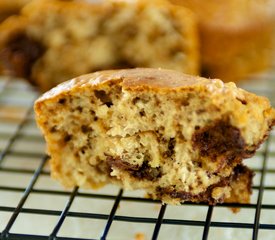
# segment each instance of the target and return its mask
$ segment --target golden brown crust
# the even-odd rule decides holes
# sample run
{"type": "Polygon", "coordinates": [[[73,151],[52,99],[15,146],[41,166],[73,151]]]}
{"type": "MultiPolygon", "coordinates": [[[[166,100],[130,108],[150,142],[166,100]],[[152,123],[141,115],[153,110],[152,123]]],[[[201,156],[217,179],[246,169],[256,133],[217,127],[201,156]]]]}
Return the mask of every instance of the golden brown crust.
{"type": "Polygon", "coordinates": [[[191,87],[195,85],[208,84],[213,85],[214,81],[216,81],[220,84],[224,84],[219,80],[213,80],[208,79],[189,75],[181,73],[176,71],[163,69],[137,68],[135,69],[109,70],[101,71],[81,76],[66,82],[60,84],[43,95],[38,101],[42,101],[48,98],[52,98],[56,95],[82,87],[96,87],[109,81],[122,81],[122,85],[127,88],[146,87],[151,87],[157,89],[191,87]]]}
{"type": "MultiPolygon", "coordinates": [[[[152,1],[139,0],[134,2],[122,1],[106,1],[96,4],[91,4],[84,2],[48,0],[50,1],[35,1],[25,7],[19,17],[1,25],[0,30],[2,36],[0,40],[0,48],[9,50],[9,44],[18,29],[25,34],[25,40],[30,39],[40,44],[46,51],[32,64],[30,75],[20,77],[31,78],[44,91],[67,79],[86,73],[92,72],[99,69],[106,69],[134,67],[165,67],[185,72],[191,74],[197,74],[199,70],[199,63],[197,31],[196,23],[193,14],[187,9],[175,6],[165,1],[160,0],[152,1]],[[21,27],[21,18],[25,21],[21,27]],[[55,62],[58,57],[59,63],[55,62]]],[[[3,61],[9,62],[9,59],[2,57],[3,61]]],[[[11,66],[13,64],[5,64],[11,66]]]]}
{"type": "MultiPolygon", "coordinates": [[[[109,81],[122,81],[122,85],[126,88],[144,88],[148,87],[156,90],[163,89],[176,89],[180,90],[182,88],[196,87],[200,88],[204,87],[210,90],[220,92],[228,90],[232,92],[236,92],[238,91],[234,83],[224,84],[220,79],[209,79],[197,76],[193,76],[172,70],[163,69],[137,68],[135,69],[107,70],[93,73],[81,76],[60,84],[43,95],[41,97],[38,101],[42,101],[48,98],[52,98],[60,94],[63,94],[68,91],[72,91],[81,87],[96,87],[99,85],[109,81]]],[[[257,102],[260,101],[267,106],[268,102],[266,97],[259,98],[253,94],[248,94],[249,101],[257,102]]]]}

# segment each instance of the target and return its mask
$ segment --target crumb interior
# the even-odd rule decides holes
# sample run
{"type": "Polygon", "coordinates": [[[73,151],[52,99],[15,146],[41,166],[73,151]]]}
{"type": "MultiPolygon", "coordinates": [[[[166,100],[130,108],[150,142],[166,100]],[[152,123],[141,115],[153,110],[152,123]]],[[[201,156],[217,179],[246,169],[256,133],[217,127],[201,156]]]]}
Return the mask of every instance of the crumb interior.
{"type": "Polygon", "coordinates": [[[155,196],[159,194],[173,196],[183,200],[188,199],[192,196],[199,196],[211,188],[212,198],[218,199],[224,197],[226,186],[235,166],[240,163],[245,146],[244,141],[238,129],[231,125],[226,115],[221,115],[221,109],[214,105],[203,96],[197,96],[194,92],[190,91],[179,93],[175,91],[163,92],[131,90],[123,89],[120,84],[109,81],[95,90],[83,88],[72,95],[64,94],[55,102],[48,101],[45,109],[51,117],[46,121],[46,127],[50,133],[47,140],[54,143],[48,148],[53,159],[60,159],[52,166],[63,176],[54,176],[63,179],[67,184],[83,186],[89,182],[93,182],[98,185],[110,182],[120,183],[126,189],[143,188],[155,196]],[[174,194],[178,192],[182,194],[174,194]]]}

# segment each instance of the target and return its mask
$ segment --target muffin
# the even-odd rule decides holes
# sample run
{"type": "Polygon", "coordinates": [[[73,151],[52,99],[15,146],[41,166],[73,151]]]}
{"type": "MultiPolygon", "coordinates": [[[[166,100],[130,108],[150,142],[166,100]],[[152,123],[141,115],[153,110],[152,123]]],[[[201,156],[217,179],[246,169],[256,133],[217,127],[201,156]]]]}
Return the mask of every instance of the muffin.
{"type": "Polygon", "coordinates": [[[275,53],[274,49],[275,41],[275,0],[231,0],[227,1],[213,0],[206,1],[202,0],[169,0],[172,2],[189,8],[196,14],[199,23],[201,50],[202,75],[206,77],[216,78],[220,78],[224,81],[236,81],[247,78],[252,74],[265,70],[271,67],[274,61],[275,53]]]}
{"type": "Polygon", "coordinates": [[[91,3],[79,1],[66,1],[49,0],[45,1],[33,1],[24,8],[19,16],[11,17],[0,26],[0,71],[5,74],[11,74],[28,79],[43,91],[47,90],[63,81],[82,74],[104,69],[111,69],[141,67],[163,67],[173,69],[191,74],[198,74],[199,70],[198,35],[194,17],[190,10],[160,0],[152,1],[139,0],[135,1],[106,1],[98,3],[91,3]]]}
{"type": "Polygon", "coordinates": [[[51,157],[51,176],[67,187],[77,186],[91,188],[99,187],[107,183],[117,184],[126,189],[144,189],[151,198],[160,200],[166,203],[177,204],[188,201],[214,204],[229,199],[236,202],[248,202],[251,191],[252,172],[242,165],[242,160],[252,156],[261,143],[265,140],[275,121],[275,112],[265,97],[260,97],[236,87],[234,83],[225,84],[221,81],[187,75],[175,70],[145,69],[136,69],[100,71],[92,74],[85,75],[64,83],[44,94],[35,104],[36,120],[46,139],[48,152],[51,157]]]}

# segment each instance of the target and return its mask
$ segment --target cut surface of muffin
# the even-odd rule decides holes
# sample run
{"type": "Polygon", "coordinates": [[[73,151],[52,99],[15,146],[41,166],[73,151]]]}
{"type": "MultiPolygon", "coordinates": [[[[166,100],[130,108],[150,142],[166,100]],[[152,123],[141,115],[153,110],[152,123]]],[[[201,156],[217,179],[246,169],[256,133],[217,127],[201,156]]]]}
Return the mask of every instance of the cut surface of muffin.
{"type": "Polygon", "coordinates": [[[233,82],[225,84],[221,81],[196,77],[169,70],[151,69],[132,69],[103,71],[79,77],[60,85],[43,95],[35,104],[36,120],[45,137],[51,159],[52,176],[57,179],[65,186],[98,187],[108,183],[118,184],[127,189],[144,189],[152,198],[175,204],[186,201],[216,203],[230,197],[233,183],[245,175],[239,187],[245,189],[249,200],[252,174],[242,166],[242,160],[251,156],[267,136],[274,122],[275,114],[267,99],[237,88],[233,82]]]}

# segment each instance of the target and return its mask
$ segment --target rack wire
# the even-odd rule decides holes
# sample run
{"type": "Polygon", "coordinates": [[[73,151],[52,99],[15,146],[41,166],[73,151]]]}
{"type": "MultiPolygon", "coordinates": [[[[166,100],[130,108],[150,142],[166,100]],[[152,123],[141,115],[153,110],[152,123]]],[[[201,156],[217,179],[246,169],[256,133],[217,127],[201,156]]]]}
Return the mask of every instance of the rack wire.
{"type": "MultiPolygon", "coordinates": [[[[252,159],[245,161],[256,173],[254,180],[252,200],[250,204],[219,204],[215,206],[209,206],[205,204],[186,203],[180,206],[171,206],[163,205],[159,202],[144,198],[143,191],[128,192],[113,186],[107,186],[100,190],[64,189],[50,178],[48,158],[45,154],[45,143],[36,126],[32,109],[33,103],[39,94],[32,87],[20,80],[1,77],[0,85],[0,225],[0,233],[1,239],[48,239],[52,240],[71,239],[134,239],[138,240],[159,239],[274,239],[275,233],[275,136],[274,131],[252,159]],[[240,212],[234,215],[228,208],[240,208],[240,212]]],[[[261,95],[269,97],[273,106],[275,105],[275,71],[249,79],[249,83],[244,83],[242,87],[261,95]]]]}

